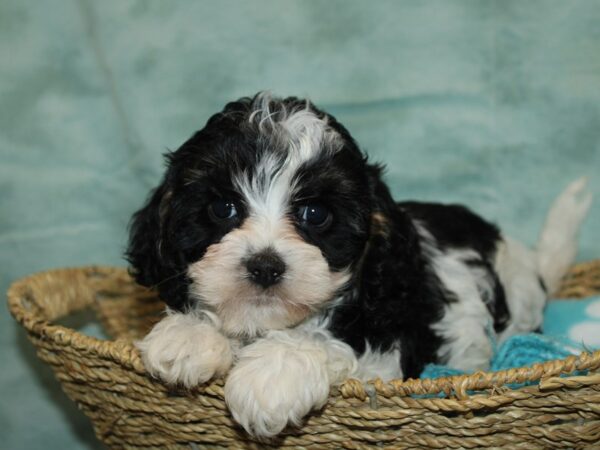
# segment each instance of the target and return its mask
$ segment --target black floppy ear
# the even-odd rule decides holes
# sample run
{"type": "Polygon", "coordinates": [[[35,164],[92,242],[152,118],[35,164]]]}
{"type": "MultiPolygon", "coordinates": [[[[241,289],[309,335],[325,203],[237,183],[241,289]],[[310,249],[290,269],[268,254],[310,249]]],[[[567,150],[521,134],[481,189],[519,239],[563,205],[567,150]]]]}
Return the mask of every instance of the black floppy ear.
{"type": "Polygon", "coordinates": [[[363,260],[360,290],[364,308],[369,312],[366,316],[370,326],[379,333],[382,347],[394,345],[394,339],[398,339],[398,330],[401,334],[400,344],[401,364],[405,377],[418,377],[425,363],[435,359],[435,353],[441,343],[440,339],[431,331],[430,324],[440,319],[440,299],[443,294],[437,290],[438,285],[427,271],[420,243],[419,232],[409,214],[394,201],[387,187],[381,178],[381,168],[370,166],[371,201],[374,206],[371,218],[370,236],[363,260]],[[395,330],[388,335],[378,330],[395,330]]]}
{"type": "Polygon", "coordinates": [[[418,233],[412,221],[393,199],[388,188],[381,178],[382,167],[369,165],[369,178],[372,209],[369,240],[362,260],[360,292],[367,308],[377,311],[376,320],[382,322],[374,325],[383,328],[388,327],[397,328],[398,324],[386,321],[399,321],[398,317],[406,308],[405,298],[415,295],[413,281],[419,277],[421,269],[418,233]]]}
{"type": "Polygon", "coordinates": [[[334,311],[331,327],[335,335],[341,337],[359,353],[365,351],[365,336],[369,337],[370,345],[384,352],[401,343],[401,362],[405,375],[416,376],[414,372],[406,373],[406,367],[413,367],[403,362],[415,354],[413,336],[420,336],[425,334],[413,333],[415,324],[430,323],[420,317],[421,311],[414,308],[414,304],[420,304],[420,289],[419,280],[423,277],[417,230],[409,216],[396,204],[382,178],[382,168],[375,165],[367,165],[366,169],[368,186],[369,202],[371,206],[369,237],[357,267],[354,288],[359,294],[350,296],[345,304],[334,311]]]}
{"type": "Polygon", "coordinates": [[[171,308],[181,310],[187,303],[189,281],[185,272],[186,266],[181,257],[175,253],[169,244],[169,237],[165,229],[165,225],[168,220],[172,192],[168,172],[163,181],[151,194],[144,207],[135,213],[132,218],[129,229],[130,233],[126,257],[130,264],[130,273],[138,283],[144,286],[157,289],[162,300],[166,302],[171,308]]]}
{"type": "Polygon", "coordinates": [[[367,174],[370,200],[373,212],[377,212],[385,216],[394,215],[398,209],[397,204],[394,200],[387,186],[384,182],[382,178],[385,166],[376,164],[367,164],[367,174]]]}

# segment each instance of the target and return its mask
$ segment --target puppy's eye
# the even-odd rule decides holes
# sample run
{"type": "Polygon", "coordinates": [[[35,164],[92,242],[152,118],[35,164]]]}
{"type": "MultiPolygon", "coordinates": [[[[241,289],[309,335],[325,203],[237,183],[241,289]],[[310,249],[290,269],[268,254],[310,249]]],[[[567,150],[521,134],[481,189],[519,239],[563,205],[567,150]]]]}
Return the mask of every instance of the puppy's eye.
{"type": "Polygon", "coordinates": [[[229,200],[219,199],[214,201],[210,204],[208,208],[208,212],[210,217],[213,221],[221,221],[233,218],[237,216],[238,212],[235,203],[229,200]]]}
{"type": "Polygon", "coordinates": [[[300,207],[297,212],[297,216],[300,221],[306,224],[317,227],[323,228],[329,225],[331,221],[332,217],[331,213],[328,208],[320,204],[310,204],[308,205],[304,205],[300,207]]]}

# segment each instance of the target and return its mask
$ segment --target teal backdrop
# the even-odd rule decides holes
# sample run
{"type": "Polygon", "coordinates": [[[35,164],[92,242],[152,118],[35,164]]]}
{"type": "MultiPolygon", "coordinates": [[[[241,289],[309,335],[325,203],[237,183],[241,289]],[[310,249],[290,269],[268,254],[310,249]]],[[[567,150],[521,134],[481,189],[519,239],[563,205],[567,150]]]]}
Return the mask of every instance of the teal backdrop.
{"type": "MultiPolygon", "coordinates": [[[[128,219],[159,179],[163,170],[161,153],[177,147],[228,101],[267,88],[279,95],[307,96],[344,122],[373,160],[387,163],[387,180],[398,199],[421,199],[464,203],[502,226],[506,233],[533,245],[550,201],[572,179],[587,174],[597,199],[581,235],[580,261],[600,256],[600,1],[351,1],[347,0],[245,1],[78,0],[60,1],[0,0],[0,290],[5,291],[11,281],[29,273],[55,267],[97,263],[122,265],[128,219]]],[[[0,317],[0,447],[8,449],[99,449],[86,419],[64,396],[49,369],[38,362],[31,345],[3,307],[0,317]]]]}

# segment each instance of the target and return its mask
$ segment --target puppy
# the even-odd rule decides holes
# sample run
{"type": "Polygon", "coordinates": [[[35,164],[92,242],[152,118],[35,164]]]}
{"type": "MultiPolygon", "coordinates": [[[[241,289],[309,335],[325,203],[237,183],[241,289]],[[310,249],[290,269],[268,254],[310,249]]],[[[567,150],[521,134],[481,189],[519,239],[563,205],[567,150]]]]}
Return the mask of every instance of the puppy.
{"type": "Polygon", "coordinates": [[[396,203],[382,180],[382,167],[369,163],[348,131],[335,118],[306,101],[295,98],[280,99],[263,93],[229,103],[176,151],[167,156],[167,173],[144,207],[134,215],[127,255],[134,278],[142,285],[156,288],[168,306],[166,315],[138,345],[148,371],[168,383],[190,387],[227,374],[224,396],[234,418],[251,434],[263,438],[278,434],[289,424],[298,425],[307,413],[326,404],[330,387],[351,376],[362,380],[418,377],[426,363],[439,363],[467,371],[486,369],[492,353],[491,338],[500,343],[515,334],[539,329],[545,302],[575,257],[577,231],[592,201],[583,179],[571,184],[553,205],[535,251],[503,236],[497,228],[462,206],[407,201],[396,203]]]}

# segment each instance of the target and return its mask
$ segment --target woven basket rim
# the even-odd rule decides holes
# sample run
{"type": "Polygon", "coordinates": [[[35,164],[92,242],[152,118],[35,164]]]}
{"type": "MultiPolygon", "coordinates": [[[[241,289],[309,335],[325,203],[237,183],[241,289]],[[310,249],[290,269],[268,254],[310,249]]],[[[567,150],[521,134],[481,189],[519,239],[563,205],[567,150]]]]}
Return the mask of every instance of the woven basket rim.
{"type": "MultiPolygon", "coordinates": [[[[98,274],[128,276],[127,269],[123,267],[91,265],[90,266],[70,267],[57,268],[34,273],[19,279],[12,283],[7,292],[9,310],[13,316],[28,332],[51,340],[60,346],[73,346],[77,349],[94,353],[103,358],[109,359],[140,373],[146,373],[138,351],[132,342],[120,340],[105,340],[84,334],[78,331],[52,322],[31,296],[29,287],[31,283],[49,276],[63,276],[68,274],[79,273],[86,275],[91,273],[98,274]]],[[[91,302],[69,311],[72,313],[90,307],[91,302]]]]}
{"type": "MultiPolygon", "coordinates": [[[[530,367],[523,367],[492,372],[483,372],[432,379],[393,380],[386,383],[379,379],[372,380],[366,383],[353,379],[348,379],[339,386],[339,393],[346,398],[357,398],[363,400],[372,394],[373,388],[377,394],[385,397],[419,395],[432,395],[443,393],[464,399],[477,395],[478,391],[508,389],[506,385],[539,382],[539,390],[552,389],[562,385],[571,387],[599,383],[600,375],[563,377],[576,372],[600,368],[600,350],[593,352],[587,352],[561,359],[534,364],[530,367]]],[[[74,275],[92,284],[90,278],[97,277],[103,280],[117,278],[132,283],[126,268],[122,267],[92,265],[88,266],[53,269],[32,274],[17,280],[12,283],[7,293],[9,310],[15,319],[30,333],[51,340],[62,347],[72,347],[80,351],[89,352],[152,378],[145,370],[138,351],[133,342],[125,340],[103,340],[64,326],[52,323],[49,312],[33,297],[30,286],[35,283],[43,283],[52,278],[60,278],[74,275]]],[[[592,266],[600,268],[600,259],[574,265],[574,271],[592,266]]],[[[92,300],[72,308],[68,308],[70,313],[90,307],[92,300]]],[[[222,380],[216,380],[196,389],[200,391],[222,384],[222,380]]],[[[69,314],[54,316],[55,320],[69,314]]]]}

